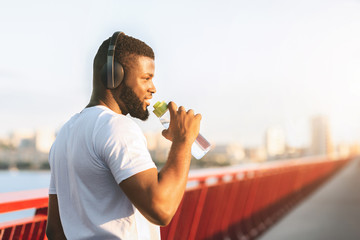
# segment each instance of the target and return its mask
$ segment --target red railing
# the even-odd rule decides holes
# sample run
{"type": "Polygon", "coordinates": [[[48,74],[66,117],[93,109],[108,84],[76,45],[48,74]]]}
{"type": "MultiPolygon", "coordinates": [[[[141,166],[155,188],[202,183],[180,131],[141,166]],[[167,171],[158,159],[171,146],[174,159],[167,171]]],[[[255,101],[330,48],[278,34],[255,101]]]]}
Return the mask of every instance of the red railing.
{"type": "Polygon", "coordinates": [[[273,162],[246,169],[219,169],[212,173],[206,172],[192,172],[189,181],[189,186],[178,210],[170,224],[166,227],[161,228],[162,239],[252,239],[258,236],[268,228],[293,206],[309,194],[344,165],[350,159],[329,160],[325,158],[312,158],[278,162],[273,162]]]}
{"type": "Polygon", "coordinates": [[[21,219],[3,223],[0,223],[0,239],[15,239],[28,240],[47,239],[45,235],[45,231],[47,218],[48,198],[48,189],[41,189],[39,190],[35,190],[18,192],[10,193],[0,193],[0,214],[5,213],[21,210],[28,209],[35,209],[35,214],[31,217],[21,219]]]}
{"type": "MultiPolygon", "coordinates": [[[[209,169],[201,171],[191,171],[187,189],[179,208],[170,224],[166,227],[161,228],[161,239],[251,239],[257,237],[302,199],[312,192],[322,183],[348,162],[350,159],[329,160],[325,158],[312,158],[268,163],[250,167],[209,169]]],[[[0,239],[46,239],[45,232],[48,197],[47,189],[39,190],[0,194],[0,214],[8,212],[32,208],[36,209],[34,217],[4,223],[0,223],[0,239]]]]}

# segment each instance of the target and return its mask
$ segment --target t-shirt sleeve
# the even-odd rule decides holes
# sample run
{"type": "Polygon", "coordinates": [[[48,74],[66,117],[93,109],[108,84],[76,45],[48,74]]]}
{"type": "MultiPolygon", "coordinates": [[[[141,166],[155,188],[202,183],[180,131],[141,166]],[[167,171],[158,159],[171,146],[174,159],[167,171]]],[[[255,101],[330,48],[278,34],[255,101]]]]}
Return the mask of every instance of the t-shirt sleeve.
{"type": "Polygon", "coordinates": [[[54,177],[52,173],[51,175],[50,182],[49,190],[49,194],[57,194],[56,190],[54,177]]]}
{"type": "MultiPolygon", "coordinates": [[[[51,167],[50,183],[49,188],[49,194],[57,194],[55,183],[55,180],[53,167],[51,167]]],[[[53,158],[53,153],[51,148],[49,155],[49,163],[51,166],[51,162],[53,158]]]]}
{"type": "Polygon", "coordinates": [[[118,184],[124,180],[140,172],[156,167],[147,148],[146,139],[138,125],[130,119],[122,117],[120,118],[114,118],[111,119],[99,128],[94,134],[94,144],[97,155],[109,168],[118,184]]]}

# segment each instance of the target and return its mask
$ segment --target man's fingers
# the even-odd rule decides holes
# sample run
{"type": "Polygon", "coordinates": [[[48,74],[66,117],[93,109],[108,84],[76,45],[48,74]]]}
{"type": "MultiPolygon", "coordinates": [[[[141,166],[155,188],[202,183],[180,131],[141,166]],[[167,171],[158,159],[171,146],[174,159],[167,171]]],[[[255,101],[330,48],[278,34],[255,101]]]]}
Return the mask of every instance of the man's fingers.
{"type": "Polygon", "coordinates": [[[202,115],[201,114],[197,114],[196,113],[195,118],[201,120],[202,119],[202,115]]]}
{"type": "Polygon", "coordinates": [[[170,127],[166,130],[162,131],[162,135],[167,139],[171,141],[175,139],[179,139],[189,141],[194,141],[199,131],[200,123],[201,118],[202,118],[201,114],[195,114],[193,109],[186,110],[183,106],[178,107],[174,102],[169,102],[168,107],[170,114],[170,127]]]}
{"type": "Polygon", "coordinates": [[[172,122],[176,113],[176,112],[178,108],[176,104],[174,102],[170,101],[168,104],[168,108],[170,113],[170,122],[172,122]]]}
{"type": "Polygon", "coordinates": [[[168,104],[168,107],[169,111],[174,113],[175,112],[179,109],[178,108],[176,104],[174,102],[170,101],[168,104]]]}
{"type": "Polygon", "coordinates": [[[182,106],[181,105],[178,109],[178,114],[183,113],[187,112],[186,111],[184,107],[182,106]]]}
{"type": "Polygon", "coordinates": [[[168,139],[168,134],[169,136],[168,131],[169,133],[168,129],[164,129],[162,132],[162,135],[166,138],[168,139]]]}

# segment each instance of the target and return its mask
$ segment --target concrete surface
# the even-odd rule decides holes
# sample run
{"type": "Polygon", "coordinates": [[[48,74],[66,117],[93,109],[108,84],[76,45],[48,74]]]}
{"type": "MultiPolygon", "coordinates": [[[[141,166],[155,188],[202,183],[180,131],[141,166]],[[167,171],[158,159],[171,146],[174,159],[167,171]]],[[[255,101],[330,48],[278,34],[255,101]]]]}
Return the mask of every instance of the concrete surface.
{"type": "Polygon", "coordinates": [[[257,239],[264,240],[360,240],[360,159],[354,159],[339,172],[301,203],[261,236],[257,239]]]}

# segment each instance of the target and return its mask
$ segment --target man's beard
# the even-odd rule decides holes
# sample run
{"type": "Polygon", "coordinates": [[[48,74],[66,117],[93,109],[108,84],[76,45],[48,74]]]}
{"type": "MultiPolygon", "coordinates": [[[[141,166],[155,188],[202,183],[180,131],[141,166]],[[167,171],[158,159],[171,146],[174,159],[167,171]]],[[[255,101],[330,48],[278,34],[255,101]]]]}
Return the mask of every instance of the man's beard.
{"type": "Polygon", "coordinates": [[[123,102],[125,105],[129,113],[132,117],[137,118],[143,120],[147,120],[148,116],[149,118],[149,113],[147,109],[143,110],[143,105],[144,105],[132,89],[125,84],[124,83],[121,87],[120,94],[120,98],[123,102]]]}

